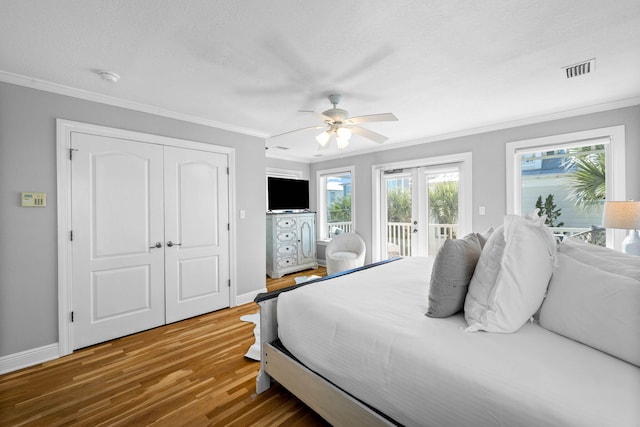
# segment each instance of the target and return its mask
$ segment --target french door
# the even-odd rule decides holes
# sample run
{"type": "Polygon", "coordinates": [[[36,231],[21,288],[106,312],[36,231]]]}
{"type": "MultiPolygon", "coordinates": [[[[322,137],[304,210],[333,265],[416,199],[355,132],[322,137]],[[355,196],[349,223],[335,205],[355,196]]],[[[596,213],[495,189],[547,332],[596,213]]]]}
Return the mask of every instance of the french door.
{"type": "Polygon", "coordinates": [[[72,244],[72,270],[73,348],[79,348],[229,306],[229,264],[227,155],[222,154],[153,144],[91,134],[73,133],[70,141],[73,154],[71,184],[73,235],[72,244]]]}
{"type": "Polygon", "coordinates": [[[382,226],[381,253],[383,259],[395,256],[434,256],[446,239],[457,238],[459,231],[459,212],[462,208],[459,188],[460,178],[460,167],[456,164],[406,168],[383,171],[381,190],[382,226]]]}

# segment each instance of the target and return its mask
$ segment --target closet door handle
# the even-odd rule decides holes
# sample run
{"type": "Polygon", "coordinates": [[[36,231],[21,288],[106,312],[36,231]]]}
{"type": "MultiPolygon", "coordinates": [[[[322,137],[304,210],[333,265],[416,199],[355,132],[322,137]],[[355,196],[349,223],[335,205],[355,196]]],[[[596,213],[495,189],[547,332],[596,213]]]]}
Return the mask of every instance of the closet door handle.
{"type": "Polygon", "coordinates": [[[179,246],[183,244],[180,243],[175,243],[171,241],[168,241],[167,244],[168,247],[179,246]]]}
{"type": "Polygon", "coordinates": [[[156,242],[155,245],[150,247],[151,249],[156,248],[161,248],[162,246],[161,242],[156,242]]]}

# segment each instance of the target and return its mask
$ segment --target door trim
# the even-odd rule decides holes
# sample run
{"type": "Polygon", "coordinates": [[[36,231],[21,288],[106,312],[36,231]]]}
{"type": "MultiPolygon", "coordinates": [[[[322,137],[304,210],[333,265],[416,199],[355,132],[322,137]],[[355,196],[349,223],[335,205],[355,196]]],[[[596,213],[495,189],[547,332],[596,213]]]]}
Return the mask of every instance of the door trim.
{"type": "Polygon", "coordinates": [[[229,271],[231,281],[229,307],[236,306],[237,278],[237,261],[236,257],[237,237],[236,225],[233,220],[236,216],[235,185],[235,152],[234,148],[120,129],[61,119],[56,119],[57,192],[58,252],[58,348],[59,357],[73,353],[71,322],[72,293],[71,289],[72,267],[72,245],[70,239],[70,234],[72,229],[71,188],[71,165],[70,158],[71,136],[73,132],[90,134],[167,146],[218,153],[227,155],[230,170],[229,177],[229,220],[230,224],[229,245],[229,271]]]}
{"type": "Polygon", "coordinates": [[[372,262],[380,261],[382,259],[381,242],[382,229],[381,208],[381,183],[382,175],[385,170],[434,166],[456,163],[460,163],[460,182],[459,197],[465,207],[467,207],[465,212],[459,213],[459,234],[463,235],[470,232],[473,228],[472,222],[473,218],[472,197],[472,152],[464,152],[454,154],[381,164],[372,165],[372,210],[373,214],[372,223],[372,262]]]}

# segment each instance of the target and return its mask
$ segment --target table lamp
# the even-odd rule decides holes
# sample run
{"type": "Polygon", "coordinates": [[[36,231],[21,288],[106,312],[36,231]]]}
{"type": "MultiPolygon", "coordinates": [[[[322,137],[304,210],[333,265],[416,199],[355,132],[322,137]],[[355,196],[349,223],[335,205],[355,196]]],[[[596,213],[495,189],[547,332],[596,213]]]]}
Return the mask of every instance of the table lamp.
{"type": "Polygon", "coordinates": [[[640,201],[611,201],[604,204],[603,225],[605,228],[626,229],[631,231],[622,243],[622,251],[628,254],[636,255],[640,255],[640,234],[638,230],[640,229],[640,201]]]}

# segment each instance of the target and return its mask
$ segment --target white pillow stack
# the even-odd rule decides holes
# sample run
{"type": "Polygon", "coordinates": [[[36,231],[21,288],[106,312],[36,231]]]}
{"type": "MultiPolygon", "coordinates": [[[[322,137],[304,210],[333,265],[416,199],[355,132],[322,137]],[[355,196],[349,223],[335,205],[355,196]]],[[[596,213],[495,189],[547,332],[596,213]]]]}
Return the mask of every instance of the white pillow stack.
{"type": "Polygon", "coordinates": [[[559,248],[558,265],[549,284],[548,293],[540,311],[540,325],[549,330],[595,348],[640,367],[640,257],[625,254],[570,238],[565,238],[559,248]]]}
{"type": "Polygon", "coordinates": [[[493,233],[484,247],[470,283],[464,306],[465,318],[468,325],[467,332],[483,331],[507,333],[515,332],[531,318],[541,305],[554,268],[556,248],[556,242],[550,230],[544,224],[546,217],[533,214],[526,218],[515,215],[505,216],[504,224],[493,233]]]}

